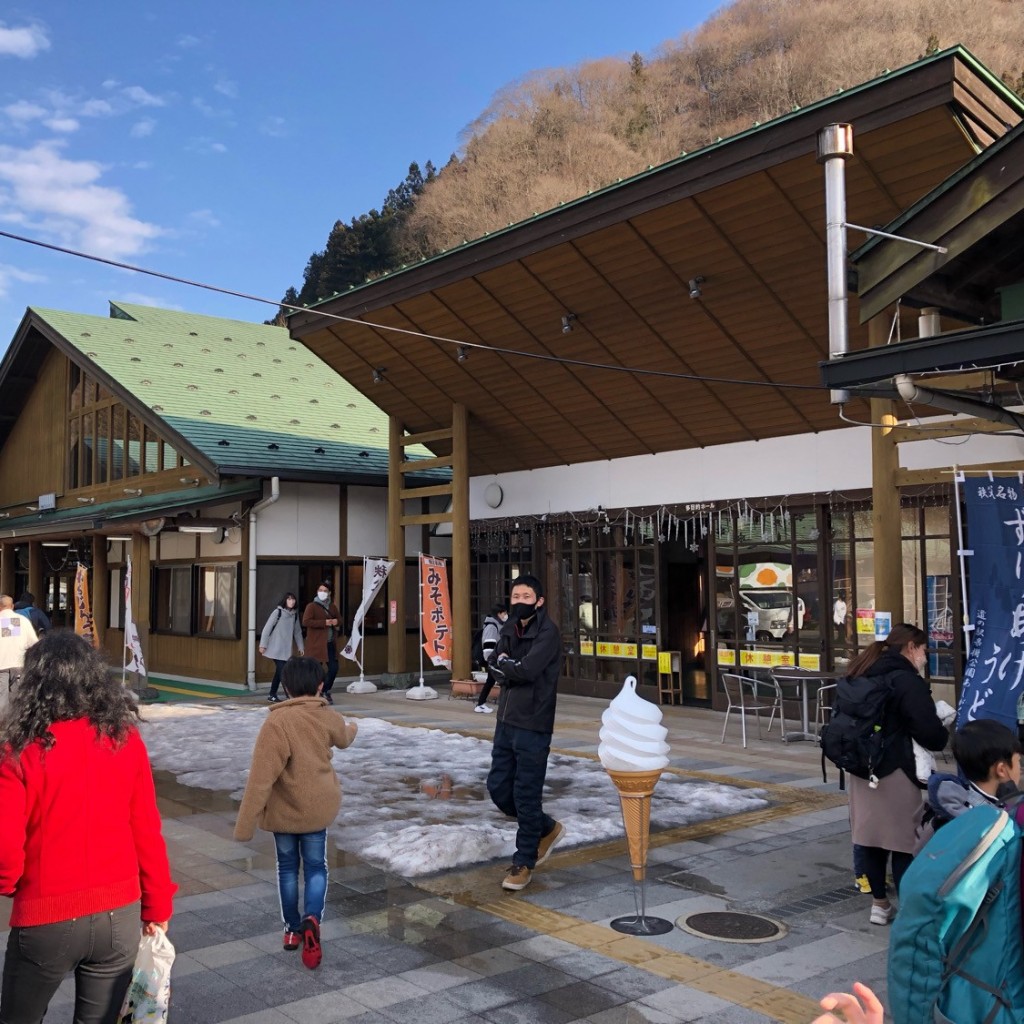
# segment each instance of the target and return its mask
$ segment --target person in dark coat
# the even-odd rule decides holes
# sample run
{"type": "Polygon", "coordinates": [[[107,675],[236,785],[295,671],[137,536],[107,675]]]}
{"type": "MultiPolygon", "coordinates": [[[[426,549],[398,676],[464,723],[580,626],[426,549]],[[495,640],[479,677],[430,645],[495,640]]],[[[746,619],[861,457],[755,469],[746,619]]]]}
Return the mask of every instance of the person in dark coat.
{"type": "Polygon", "coordinates": [[[913,625],[902,623],[894,626],[885,641],[873,643],[851,662],[847,671],[849,677],[885,678],[891,690],[881,724],[885,750],[876,769],[877,783],[848,775],[852,842],[860,847],[873,898],[870,921],[881,926],[890,922],[895,912],[888,899],[885,880],[887,863],[891,854],[893,879],[898,893],[902,876],[911,862],[925,807],[922,788],[917,780],[912,740],[931,752],[943,750],[950,735],[938,717],[928,684],[921,675],[927,662],[928,634],[913,625]]]}
{"type": "Polygon", "coordinates": [[[35,606],[35,597],[31,592],[25,591],[14,605],[14,610],[29,619],[37,635],[41,636],[45,631],[51,629],[51,621],[43,610],[35,606]]]}
{"type": "Polygon", "coordinates": [[[302,626],[306,628],[305,649],[306,655],[320,662],[324,670],[322,695],[330,705],[334,703],[331,692],[338,669],[338,640],[341,617],[339,609],[331,598],[331,586],[327,581],[319,584],[316,599],[308,604],[304,610],[302,618],[302,626]]]}
{"type": "Polygon", "coordinates": [[[508,618],[502,628],[489,665],[501,684],[501,688],[487,789],[494,804],[509,817],[517,818],[516,853],[501,887],[519,891],[529,883],[534,868],[548,858],[553,846],[564,834],[564,826],[543,812],[542,796],[554,723],[558,680],[563,656],[560,633],[545,611],[542,583],[533,576],[519,576],[513,582],[508,618]]]}

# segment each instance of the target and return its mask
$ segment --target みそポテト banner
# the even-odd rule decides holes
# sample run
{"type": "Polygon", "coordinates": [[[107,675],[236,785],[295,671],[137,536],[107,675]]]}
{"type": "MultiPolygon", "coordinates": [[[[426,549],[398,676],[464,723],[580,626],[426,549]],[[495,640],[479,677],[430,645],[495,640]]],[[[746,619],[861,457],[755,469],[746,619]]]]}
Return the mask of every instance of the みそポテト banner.
{"type": "Polygon", "coordinates": [[[451,618],[446,560],[420,554],[422,600],[421,605],[422,629],[425,640],[422,647],[434,666],[451,669],[452,657],[451,618]]]}

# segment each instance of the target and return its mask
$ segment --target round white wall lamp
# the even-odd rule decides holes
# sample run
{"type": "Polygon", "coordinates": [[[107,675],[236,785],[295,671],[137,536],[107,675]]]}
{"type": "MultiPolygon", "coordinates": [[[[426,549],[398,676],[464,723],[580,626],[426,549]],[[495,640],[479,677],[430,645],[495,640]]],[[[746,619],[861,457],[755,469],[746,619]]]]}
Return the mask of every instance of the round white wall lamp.
{"type": "Polygon", "coordinates": [[[484,497],[487,505],[491,508],[497,508],[501,505],[503,498],[503,491],[500,485],[496,482],[492,482],[485,488],[484,497]]]}

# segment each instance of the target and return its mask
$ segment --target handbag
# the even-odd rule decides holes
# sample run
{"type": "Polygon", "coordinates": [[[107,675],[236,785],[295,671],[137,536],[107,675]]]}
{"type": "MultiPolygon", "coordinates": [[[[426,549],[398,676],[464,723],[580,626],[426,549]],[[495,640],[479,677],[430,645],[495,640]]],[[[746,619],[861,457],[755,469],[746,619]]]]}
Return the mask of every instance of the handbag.
{"type": "Polygon", "coordinates": [[[171,971],[175,956],[175,949],[163,929],[157,928],[153,935],[143,934],[140,943],[129,988],[117,1019],[117,1024],[137,1024],[167,1021],[169,1012],[171,971]]]}

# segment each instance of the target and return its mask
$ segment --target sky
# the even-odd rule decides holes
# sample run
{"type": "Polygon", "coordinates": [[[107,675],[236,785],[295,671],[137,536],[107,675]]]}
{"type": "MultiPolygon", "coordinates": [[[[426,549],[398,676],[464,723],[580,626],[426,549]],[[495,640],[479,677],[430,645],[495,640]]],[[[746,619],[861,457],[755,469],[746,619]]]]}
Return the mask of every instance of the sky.
{"type": "MultiPolygon", "coordinates": [[[[491,806],[484,783],[490,764],[491,742],[435,729],[398,726],[377,718],[358,718],[358,736],[350,747],[334,752],[333,763],[343,790],[342,809],[330,832],[337,846],[380,868],[409,877],[510,856],[514,852],[516,825],[491,806]]],[[[261,708],[170,703],[150,705],[144,709],[142,732],[154,768],[170,771],[185,785],[242,796],[255,740],[268,712],[261,708]]],[[[554,752],[549,759],[544,798],[545,810],[565,825],[564,848],[623,837],[623,825],[617,791],[599,761],[554,752]]],[[[697,781],[665,771],[653,792],[650,825],[656,831],[765,808],[768,804],[764,790],[697,781]]],[[[383,691],[373,696],[384,705],[409,704],[404,691],[383,691]]],[[[482,725],[468,702],[464,705],[474,727],[482,725]]],[[[622,873],[624,890],[632,884],[628,869],[622,873]]]]}
{"type": "MultiPolygon", "coordinates": [[[[375,3],[257,0],[236,4],[183,0],[160,5],[111,0],[99,7],[76,0],[37,0],[31,5],[0,5],[0,230],[133,265],[277,301],[289,285],[300,286],[308,255],[324,246],[332,224],[378,207],[412,162],[443,164],[459,147],[460,134],[502,87],[536,70],[638,51],[647,56],[696,26],[721,4],[708,0],[648,0],[637,7],[608,0],[531,0],[491,5],[465,0],[425,4],[386,0],[375,3]]],[[[148,277],[0,237],[0,351],[6,348],[29,304],[105,316],[111,298],[257,322],[274,315],[274,307],[148,277]]]]}

